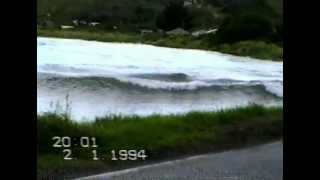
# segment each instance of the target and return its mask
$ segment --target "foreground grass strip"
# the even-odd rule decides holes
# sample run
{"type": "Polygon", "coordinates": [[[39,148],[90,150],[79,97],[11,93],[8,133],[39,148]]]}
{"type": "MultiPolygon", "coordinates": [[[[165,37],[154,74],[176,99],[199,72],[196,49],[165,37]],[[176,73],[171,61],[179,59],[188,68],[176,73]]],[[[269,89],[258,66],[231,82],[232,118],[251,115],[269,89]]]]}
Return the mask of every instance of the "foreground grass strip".
{"type": "Polygon", "coordinates": [[[53,169],[56,174],[60,170],[66,171],[70,174],[71,170],[82,172],[84,170],[103,168],[104,169],[112,169],[127,165],[131,163],[135,164],[140,162],[120,162],[111,161],[110,150],[131,149],[139,150],[144,148],[147,152],[149,161],[174,158],[180,156],[221,150],[238,147],[242,147],[247,145],[266,142],[278,139],[282,137],[282,108],[266,108],[254,105],[254,106],[233,109],[216,112],[192,112],[182,115],[155,115],[144,117],[134,116],[130,117],[112,116],[97,119],[93,122],[86,122],[78,123],[63,116],[52,114],[38,116],[38,149],[39,155],[38,166],[39,174],[43,175],[50,173],[53,169]],[[52,136],[69,136],[73,138],[84,136],[97,137],[98,150],[104,161],[91,162],[89,155],[89,149],[85,150],[78,147],[72,147],[73,154],[79,157],[79,162],[66,162],[62,160],[62,155],[61,150],[52,148],[52,136]]]}

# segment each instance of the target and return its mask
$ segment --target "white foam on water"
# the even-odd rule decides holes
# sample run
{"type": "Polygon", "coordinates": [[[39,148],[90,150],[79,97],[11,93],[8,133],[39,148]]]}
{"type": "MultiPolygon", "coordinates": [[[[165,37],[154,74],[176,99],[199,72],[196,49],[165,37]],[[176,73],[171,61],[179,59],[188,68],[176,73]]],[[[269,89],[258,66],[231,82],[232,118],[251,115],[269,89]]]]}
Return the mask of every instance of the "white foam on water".
{"type": "MultiPolygon", "coordinates": [[[[92,41],[37,37],[38,46],[37,57],[37,63],[38,73],[49,73],[73,77],[83,77],[87,76],[106,77],[116,78],[120,81],[155,89],[179,89],[192,90],[201,87],[208,87],[215,84],[215,81],[223,79],[230,80],[244,84],[252,84],[252,82],[258,82],[265,86],[266,90],[280,97],[283,95],[283,88],[282,84],[283,78],[283,62],[265,61],[247,57],[242,57],[208,51],[166,48],[140,44],[120,43],[108,43],[92,41]],[[192,79],[188,82],[169,82],[153,79],[146,79],[132,76],[139,74],[172,74],[179,73],[184,74],[192,79]]],[[[46,93],[38,93],[38,108],[43,110],[44,104],[46,97],[46,93]]]]}
{"type": "MultiPolygon", "coordinates": [[[[52,66],[51,72],[55,67],[69,68],[69,72],[73,69],[79,69],[86,72],[91,75],[95,75],[104,73],[109,75],[112,74],[116,76],[120,74],[159,73],[184,73],[199,79],[231,79],[247,81],[260,80],[277,80],[282,81],[282,62],[275,62],[258,60],[250,58],[233,56],[219,53],[199,50],[190,50],[167,48],[138,44],[112,43],[106,43],[90,41],[78,40],[55,39],[49,38],[38,38],[38,48],[37,59],[38,69],[45,71],[46,66],[52,66]]],[[[73,73],[82,74],[82,71],[73,73]]]]}

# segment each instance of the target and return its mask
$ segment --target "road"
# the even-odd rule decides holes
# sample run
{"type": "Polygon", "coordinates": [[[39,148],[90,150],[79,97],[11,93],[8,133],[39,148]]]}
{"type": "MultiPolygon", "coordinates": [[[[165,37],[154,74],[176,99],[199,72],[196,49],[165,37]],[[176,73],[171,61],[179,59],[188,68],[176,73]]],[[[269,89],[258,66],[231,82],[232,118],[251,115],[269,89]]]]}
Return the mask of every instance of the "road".
{"type": "Polygon", "coordinates": [[[262,145],[240,150],[236,150],[218,153],[196,156],[184,159],[155,164],[113,172],[78,179],[81,180],[129,180],[281,180],[283,173],[283,145],[281,141],[273,143],[262,145]]]}

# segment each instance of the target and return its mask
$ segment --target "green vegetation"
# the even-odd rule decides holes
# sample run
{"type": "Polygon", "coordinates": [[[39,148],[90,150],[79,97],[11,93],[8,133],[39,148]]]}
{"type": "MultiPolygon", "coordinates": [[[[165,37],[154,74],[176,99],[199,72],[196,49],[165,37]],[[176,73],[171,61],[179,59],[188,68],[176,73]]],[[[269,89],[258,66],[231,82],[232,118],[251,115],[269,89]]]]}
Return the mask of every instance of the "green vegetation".
{"type": "Polygon", "coordinates": [[[126,161],[111,161],[111,150],[130,149],[145,149],[148,155],[147,162],[158,160],[169,159],[175,158],[181,156],[222,150],[226,149],[239,147],[276,140],[282,137],[282,108],[266,108],[259,106],[253,105],[248,107],[221,111],[217,112],[192,112],[182,115],[154,115],[145,117],[133,116],[129,117],[115,116],[106,117],[97,119],[93,122],[76,122],[63,115],[49,114],[38,116],[38,174],[40,177],[51,176],[63,176],[64,173],[73,174],[72,172],[87,172],[87,173],[104,170],[104,171],[142,163],[141,161],[130,162],[126,161]],[[85,150],[78,147],[72,147],[72,153],[80,158],[75,161],[63,161],[61,149],[53,148],[52,136],[69,136],[73,138],[78,138],[83,136],[96,137],[99,146],[98,150],[105,161],[95,161],[89,160],[89,149],[85,150]]]}
{"type": "MultiPolygon", "coordinates": [[[[89,0],[91,1],[83,0],[57,0],[53,1],[47,0],[37,0],[38,8],[38,23],[42,24],[47,20],[53,21],[56,25],[61,24],[72,24],[72,20],[77,19],[87,21],[96,21],[101,22],[101,28],[109,30],[113,29],[113,26],[117,26],[120,31],[135,31],[142,28],[151,29],[159,28],[156,23],[159,18],[163,17],[166,8],[176,6],[182,11],[176,11],[177,15],[168,17],[177,20],[170,26],[175,29],[177,25],[181,25],[181,21],[187,16],[189,17],[196,14],[208,20],[209,19],[214,20],[207,22],[203,20],[202,25],[209,28],[216,20],[219,20],[219,16],[215,16],[216,13],[212,10],[218,10],[222,7],[215,7],[207,5],[200,9],[201,12],[210,12],[202,14],[194,12],[196,8],[191,6],[187,8],[180,8],[184,4],[183,0],[138,0],[134,1],[130,0],[89,0]]],[[[189,22],[198,21],[189,19],[189,22]]],[[[177,9],[171,8],[174,12],[177,9]]]]}
{"type": "Polygon", "coordinates": [[[137,34],[131,33],[109,32],[99,30],[95,31],[86,29],[76,30],[69,30],[49,29],[38,29],[38,36],[47,37],[54,37],[70,39],[77,39],[92,40],[106,42],[135,42],[139,42],[141,39],[137,34]]]}
{"type": "MultiPolygon", "coordinates": [[[[282,38],[279,36],[282,25],[282,14],[280,9],[273,4],[270,4],[271,1],[263,0],[246,0],[238,4],[234,4],[227,6],[224,10],[226,17],[220,26],[221,31],[218,31],[218,41],[224,43],[231,43],[240,41],[251,40],[262,40],[268,42],[275,42],[277,43],[282,42],[282,38]]],[[[280,0],[277,4],[281,4],[280,0]]]]}
{"type": "Polygon", "coordinates": [[[241,41],[231,44],[223,44],[216,50],[218,51],[232,54],[242,56],[257,57],[261,59],[271,59],[281,61],[283,56],[283,53],[282,48],[275,44],[271,43],[267,43],[263,41],[241,41]]]}
{"type": "Polygon", "coordinates": [[[227,0],[199,0],[194,4],[185,7],[185,0],[139,0],[135,1],[127,0],[94,0],[90,1],[82,0],[57,0],[53,1],[45,0],[38,0],[38,36],[44,36],[70,38],[76,38],[109,42],[121,42],[144,43],[167,47],[199,49],[220,51],[242,56],[249,56],[262,59],[282,60],[282,36],[283,32],[282,19],[282,0],[243,0],[239,1],[227,0]],[[217,33],[198,37],[177,35],[175,36],[168,36],[161,32],[171,30],[176,28],[182,28],[190,32],[201,30],[206,30],[214,28],[218,29],[217,33]],[[90,27],[86,24],[78,24],[75,29],[70,31],[62,30],[58,30],[59,25],[73,25],[73,20],[91,22],[95,21],[101,23],[96,27],[90,27]],[[148,34],[141,36],[139,31],[143,29],[151,30],[155,33],[148,34]]]}
{"type": "MultiPolygon", "coordinates": [[[[172,25],[166,24],[169,26],[176,24],[177,25],[182,25],[181,22],[185,20],[192,22],[202,22],[200,28],[218,26],[223,18],[223,17],[239,10],[254,11],[269,16],[276,13],[279,16],[272,18],[275,19],[281,18],[282,10],[282,0],[243,0],[239,1],[229,0],[197,0],[196,4],[186,7],[183,9],[180,7],[184,4],[184,0],[138,0],[134,1],[130,0],[62,0],[37,0],[37,7],[38,23],[41,24],[46,20],[51,20],[57,24],[71,24],[72,20],[76,19],[88,21],[97,21],[102,23],[102,28],[111,29],[114,25],[121,29],[130,31],[141,28],[153,29],[157,28],[157,19],[166,16],[165,12],[169,12],[167,15],[170,15],[170,11],[165,10],[167,9],[171,9],[175,12],[175,8],[167,8],[175,6],[180,11],[176,11],[174,15],[168,17],[175,19],[172,25]],[[252,8],[247,8],[251,5],[252,8]]],[[[195,26],[186,26],[185,28],[191,27],[195,26]]],[[[176,28],[175,26],[171,28],[176,28]]]]}
{"type": "Polygon", "coordinates": [[[174,1],[170,1],[165,4],[164,8],[158,15],[156,21],[156,27],[168,31],[177,28],[182,28],[188,30],[206,29],[208,28],[217,27],[221,21],[223,17],[221,7],[215,7],[207,5],[199,7],[195,6],[184,6],[184,0],[176,0],[174,1]]]}

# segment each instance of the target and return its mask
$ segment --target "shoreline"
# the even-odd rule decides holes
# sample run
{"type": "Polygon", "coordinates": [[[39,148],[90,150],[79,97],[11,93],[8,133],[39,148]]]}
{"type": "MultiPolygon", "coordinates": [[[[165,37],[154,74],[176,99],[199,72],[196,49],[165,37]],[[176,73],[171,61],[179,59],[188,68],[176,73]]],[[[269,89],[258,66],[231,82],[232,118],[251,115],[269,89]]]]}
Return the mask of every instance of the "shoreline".
{"type": "Polygon", "coordinates": [[[84,39],[78,38],[59,37],[53,36],[37,36],[37,38],[57,39],[58,40],[68,40],[81,41],[97,43],[107,43],[121,45],[131,45],[135,46],[136,45],[148,47],[161,48],[171,49],[178,50],[190,51],[199,52],[203,52],[210,53],[222,56],[228,56],[236,58],[244,58],[250,61],[262,61],[276,63],[283,63],[282,59],[281,61],[269,59],[260,59],[256,57],[244,56],[233,54],[226,53],[214,50],[205,49],[197,48],[199,49],[193,48],[195,49],[190,48],[178,47],[162,46],[140,42],[111,42],[107,41],[91,40],[84,39]]]}
{"type": "Polygon", "coordinates": [[[217,53],[226,54],[234,56],[239,56],[251,58],[261,60],[270,61],[283,62],[282,57],[282,48],[272,43],[268,43],[263,41],[243,41],[231,44],[221,44],[211,45],[205,37],[202,38],[189,36],[174,36],[162,35],[156,34],[151,37],[147,36],[142,36],[138,34],[134,33],[108,32],[100,31],[76,30],[42,29],[38,29],[37,36],[41,37],[54,38],[75,39],[82,40],[102,42],[113,43],[129,43],[134,44],[149,45],[158,47],[171,48],[190,50],[202,50],[217,53]]]}

